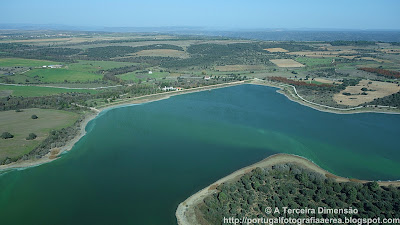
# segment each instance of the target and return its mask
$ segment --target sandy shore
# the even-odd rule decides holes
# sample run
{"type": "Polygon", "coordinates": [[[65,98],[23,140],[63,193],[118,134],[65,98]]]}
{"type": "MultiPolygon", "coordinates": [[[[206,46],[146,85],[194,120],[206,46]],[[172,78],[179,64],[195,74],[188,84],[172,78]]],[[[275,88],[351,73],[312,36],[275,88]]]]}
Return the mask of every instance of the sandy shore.
{"type": "Polygon", "coordinates": [[[238,81],[236,82],[226,83],[222,84],[212,85],[201,87],[188,89],[181,91],[174,91],[162,93],[153,94],[137,97],[126,99],[116,102],[111,103],[106,105],[101,108],[90,108],[92,113],[88,113],[82,121],[80,127],[79,134],[71,140],[67,142],[65,146],[58,148],[50,149],[48,154],[39,159],[22,160],[18,161],[8,164],[4,165],[0,165],[0,171],[15,169],[19,169],[33,167],[56,160],[59,156],[67,151],[71,150],[74,145],[86,134],[86,126],[90,121],[98,116],[102,111],[109,110],[115,108],[134,104],[138,104],[152,102],[167,99],[172,96],[185,94],[209,90],[214,89],[221,88],[243,84],[245,81],[238,81]],[[56,151],[56,154],[52,153],[52,151],[56,151]]]}
{"type": "MultiPolygon", "coordinates": [[[[177,221],[179,225],[192,225],[199,224],[196,219],[195,214],[195,206],[203,201],[205,197],[217,192],[216,187],[221,184],[232,180],[239,179],[243,175],[250,172],[254,169],[258,167],[263,168],[271,167],[278,164],[292,163],[296,164],[300,166],[334,179],[338,182],[347,182],[352,181],[361,183],[365,183],[370,181],[362,180],[355,180],[347,178],[337,176],[326,171],[307,159],[302,157],[288,154],[275,154],[261,161],[249,166],[242,168],[223,178],[222,178],[203,189],[191,196],[183,202],[179,204],[176,211],[176,215],[177,221]]],[[[378,182],[380,186],[385,186],[392,185],[400,188],[400,181],[385,181],[383,182],[378,182]]]]}

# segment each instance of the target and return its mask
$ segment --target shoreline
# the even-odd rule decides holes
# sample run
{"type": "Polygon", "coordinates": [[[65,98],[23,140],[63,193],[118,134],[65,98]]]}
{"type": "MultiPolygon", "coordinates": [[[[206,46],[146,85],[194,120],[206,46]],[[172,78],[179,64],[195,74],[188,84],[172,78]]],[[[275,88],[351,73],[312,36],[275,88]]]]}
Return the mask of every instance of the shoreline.
{"type": "Polygon", "coordinates": [[[400,114],[400,112],[377,112],[372,110],[366,111],[358,111],[354,110],[350,111],[340,111],[328,109],[324,109],[307,103],[300,99],[296,99],[296,96],[291,96],[285,91],[285,88],[277,84],[258,79],[248,80],[231,82],[188,89],[181,91],[175,91],[158,93],[124,99],[120,101],[114,102],[98,108],[89,108],[91,112],[85,115],[80,125],[79,135],[78,135],[69,141],[63,147],[50,149],[48,154],[39,159],[23,160],[4,165],[0,165],[0,172],[9,170],[29,168],[41,165],[59,159],[61,155],[71,150],[76,143],[86,134],[86,127],[89,122],[99,116],[102,112],[110,110],[114,108],[125,107],[130,105],[146,103],[167,99],[174,96],[210,90],[245,84],[258,85],[278,88],[278,93],[286,96],[291,101],[296,102],[304,106],[323,112],[342,114],[369,113],[400,114]],[[58,150],[58,153],[52,155],[52,150],[58,150]]]}
{"type": "Polygon", "coordinates": [[[80,128],[77,136],[69,141],[63,146],[58,148],[54,148],[50,149],[46,155],[39,159],[34,159],[24,160],[13,162],[9,164],[4,165],[0,165],[0,172],[4,172],[10,170],[20,170],[38,166],[51,162],[60,158],[61,155],[71,150],[76,143],[84,136],[86,135],[86,127],[89,122],[94,119],[98,116],[103,112],[116,108],[129,106],[130,105],[146,103],[167,99],[173,96],[197,92],[221,88],[239,85],[245,83],[245,81],[235,81],[237,82],[226,83],[206,86],[188,89],[181,91],[176,91],[159,93],[136,97],[128,99],[124,101],[117,102],[111,103],[103,107],[99,108],[90,108],[91,113],[87,113],[84,117],[82,121],[79,126],[80,128]],[[52,154],[53,149],[60,151],[56,154],[52,154]]]}
{"type": "Polygon", "coordinates": [[[97,117],[98,114],[96,114],[90,113],[89,115],[85,115],[81,123],[80,124],[80,129],[77,136],[76,136],[72,139],[66,143],[67,144],[63,146],[58,148],[54,148],[50,149],[48,153],[46,155],[39,159],[33,159],[17,161],[9,164],[4,165],[0,165],[0,172],[3,171],[11,170],[15,169],[19,169],[19,170],[38,166],[47,163],[51,162],[60,158],[59,156],[68,151],[71,150],[74,145],[85,135],[86,135],[86,127],[89,122],[93,119],[97,117]],[[55,155],[51,153],[54,149],[60,151],[55,155]]]}
{"type": "MultiPolygon", "coordinates": [[[[323,169],[316,164],[309,160],[305,158],[300,156],[282,153],[278,153],[270,156],[258,162],[235,171],[232,173],[218,180],[206,187],[197,192],[179,204],[175,213],[178,225],[189,225],[198,224],[195,214],[194,208],[197,204],[201,202],[208,196],[213,194],[217,192],[216,187],[221,184],[227,182],[237,179],[245,174],[250,172],[254,169],[258,167],[262,168],[271,167],[274,165],[288,163],[293,163],[317,173],[324,175],[325,177],[334,179],[337,182],[351,182],[366,183],[372,181],[362,180],[358,180],[342,177],[337,176],[323,169]]],[[[400,187],[400,181],[376,181],[381,186],[387,186],[392,185],[396,187],[400,187]]]]}
{"type": "MultiPolygon", "coordinates": [[[[393,114],[398,115],[400,112],[398,109],[395,111],[380,111],[368,109],[369,108],[374,107],[370,105],[366,107],[361,106],[350,108],[342,108],[344,109],[334,107],[317,104],[304,99],[298,94],[294,86],[290,85],[286,86],[258,79],[254,79],[250,84],[263,86],[274,87],[280,89],[276,92],[285,96],[290,100],[297,103],[310,108],[323,112],[339,114],[346,114],[369,113],[374,113],[393,114]],[[295,92],[296,96],[291,92],[285,89],[287,87],[292,87],[295,92]]],[[[377,106],[380,107],[385,107],[385,109],[393,109],[386,106],[377,106]]]]}

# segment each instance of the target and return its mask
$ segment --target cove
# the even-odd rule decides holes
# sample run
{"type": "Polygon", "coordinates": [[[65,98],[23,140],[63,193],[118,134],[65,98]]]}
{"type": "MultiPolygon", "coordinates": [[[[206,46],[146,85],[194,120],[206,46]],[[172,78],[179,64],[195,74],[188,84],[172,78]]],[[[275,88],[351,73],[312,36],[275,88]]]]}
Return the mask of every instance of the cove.
{"type": "Polygon", "coordinates": [[[400,153],[398,141],[400,115],[369,113],[344,115],[321,112],[291,101],[284,96],[276,92],[276,88],[252,85],[230,87],[176,96],[160,101],[111,109],[102,113],[85,127],[88,132],[69,152],[56,161],[36,167],[9,172],[0,176],[0,217],[3,224],[176,224],[175,211],[178,204],[195,192],[234,171],[279,152],[295,154],[308,158],[323,168],[337,175],[362,179],[400,180],[400,153]]]}

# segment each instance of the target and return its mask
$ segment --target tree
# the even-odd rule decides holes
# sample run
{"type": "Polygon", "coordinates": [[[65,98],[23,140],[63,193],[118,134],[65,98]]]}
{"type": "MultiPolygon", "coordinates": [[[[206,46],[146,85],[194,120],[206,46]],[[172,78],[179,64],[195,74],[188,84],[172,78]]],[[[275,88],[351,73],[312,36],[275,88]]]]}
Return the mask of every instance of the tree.
{"type": "Polygon", "coordinates": [[[221,203],[228,201],[228,196],[223,191],[218,194],[218,198],[221,203]]]}
{"type": "Polygon", "coordinates": [[[27,136],[29,137],[26,137],[26,140],[33,140],[37,138],[37,135],[33,133],[31,133],[27,136]]]}
{"type": "Polygon", "coordinates": [[[15,137],[13,136],[15,135],[10,134],[12,133],[7,132],[3,132],[1,136],[2,139],[7,139],[15,137]]]}
{"type": "Polygon", "coordinates": [[[376,191],[380,190],[380,186],[379,185],[377,182],[369,182],[367,185],[372,192],[378,192],[376,191]]]}
{"type": "Polygon", "coordinates": [[[36,115],[32,115],[31,118],[34,119],[38,119],[38,116],[36,115]]]}

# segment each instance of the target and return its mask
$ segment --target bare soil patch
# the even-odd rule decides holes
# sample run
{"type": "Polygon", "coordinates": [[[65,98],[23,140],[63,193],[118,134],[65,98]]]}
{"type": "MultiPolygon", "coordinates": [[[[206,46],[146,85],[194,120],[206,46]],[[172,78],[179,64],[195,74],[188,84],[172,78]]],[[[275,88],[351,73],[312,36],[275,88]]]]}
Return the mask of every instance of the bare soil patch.
{"type": "Polygon", "coordinates": [[[322,78],[314,78],[315,81],[327,84],[331,84],[335,83],[337,84],[341,84],[342,82],[330,80],[322,78]]]}
{"type": "Polygon", "coordinates": [[[360,56],[356,55],[351,55],[349,56],[339,56],[342,58],[349,59],[353,59],[360,56]]]}
{"type": "Polygon", "coordinates": [[[349,86],[344,90],[339,93],[334,95],[333,99],[339,104],[350,106],[357,106],[364,103],[370,102],[377,98],[381,98],[395,93],[400,91],[400,87],[396,84],[384,82],[376,81],[365,80],[361,80],[356,86],[349,86]],[[363,91],[361,89],[366,87],[367,91],[363,91]],[[352,95],[343,95],[343,93],[349,93],[352,95]],[[362,92],[364,92],[368,95],[363,95],[362,92]]]}
{"type": "Polygon", "coordinates": [[[279,67],[284,67],[288,68],[297,67],[304,67],[306,66],[302,64],[291,59],[271,59],[270,61],[279,67]]]}
{"type": "Polygon", "coordinates": [[[380,59],[371,57],[361,57],[361,59],[374,61],[379,62],[385,62],[389,63],[392,61],[380,59]]]}
{"type": "Polygon", "coordinates": [[[281,48],[266,48],[268,49],[263,49],[272,53],[279,52],[284,52],[282,53],[288,52],[288,50],[281,48]]]}

